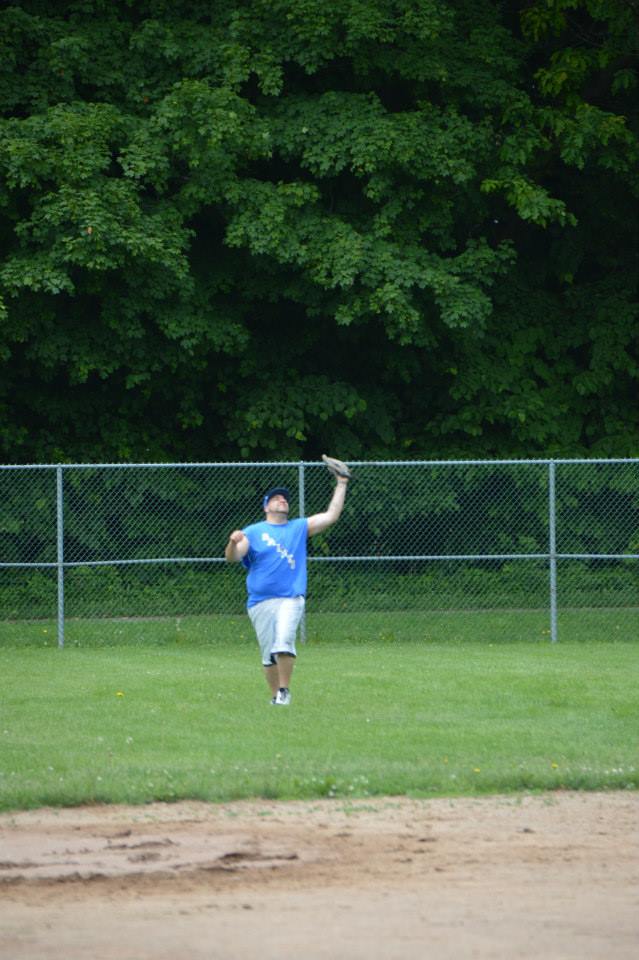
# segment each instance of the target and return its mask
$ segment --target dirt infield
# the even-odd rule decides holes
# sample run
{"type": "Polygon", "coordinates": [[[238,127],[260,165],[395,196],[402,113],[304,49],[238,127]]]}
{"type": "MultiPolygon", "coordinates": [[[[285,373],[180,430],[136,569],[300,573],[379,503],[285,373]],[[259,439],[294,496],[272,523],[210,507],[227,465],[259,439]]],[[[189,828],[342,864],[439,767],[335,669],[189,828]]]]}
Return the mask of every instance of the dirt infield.
{"type": "Polygon", "coordinates": [[[89,807],[61,810],[49,809],[0,815],[0,956],[5,960],[278,960],[406,960],[478,958],[581,960],[635,960],[639,953],[639,793],[556,793],[547,795],[447,800],[374,799],[369,801],[259,802],[213,805],[193,802],[139,807],[89,807]]]}

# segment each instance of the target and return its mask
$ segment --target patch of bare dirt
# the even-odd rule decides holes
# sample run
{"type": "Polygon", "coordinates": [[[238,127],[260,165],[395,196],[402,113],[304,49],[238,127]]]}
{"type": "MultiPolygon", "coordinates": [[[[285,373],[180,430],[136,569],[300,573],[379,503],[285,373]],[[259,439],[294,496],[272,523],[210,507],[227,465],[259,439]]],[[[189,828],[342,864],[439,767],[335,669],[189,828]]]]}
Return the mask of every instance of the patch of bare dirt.
{"type": "Polygon", "coordinates": [[[558,793],[520,797],[419,800],[392,798],[366,801],[258,802],[218,805],[190,803],[38,810],[0,816],[0,956],[5,960],[269,960],[298,957],[304,960],[459,960],[465,958],[588,960],[633,960],[639,955],[639,793],[558,793]]]}

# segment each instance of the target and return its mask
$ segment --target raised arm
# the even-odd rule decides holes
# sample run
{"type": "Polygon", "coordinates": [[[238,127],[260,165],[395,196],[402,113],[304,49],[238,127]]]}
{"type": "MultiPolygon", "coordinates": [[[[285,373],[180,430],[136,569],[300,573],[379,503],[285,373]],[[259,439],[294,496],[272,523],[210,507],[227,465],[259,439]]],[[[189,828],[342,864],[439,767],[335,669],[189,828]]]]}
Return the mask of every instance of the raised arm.
{"type": "Polygon", "coordinates": [[[337,481],[331,500],[325,512],[316,514],[308,518],[308,537],[313,536],[323,531],[331,526],[339,519],[343,509],[348,479],[340,476],[337,481]]]}
{"type": "Polygon", "coordinates": [[[236,530],[231,533],[225,549],[225,557],[228,562],[239,562],[247,553],[249,549],[249,541],[245,534],[240,530],[236,530]]]}

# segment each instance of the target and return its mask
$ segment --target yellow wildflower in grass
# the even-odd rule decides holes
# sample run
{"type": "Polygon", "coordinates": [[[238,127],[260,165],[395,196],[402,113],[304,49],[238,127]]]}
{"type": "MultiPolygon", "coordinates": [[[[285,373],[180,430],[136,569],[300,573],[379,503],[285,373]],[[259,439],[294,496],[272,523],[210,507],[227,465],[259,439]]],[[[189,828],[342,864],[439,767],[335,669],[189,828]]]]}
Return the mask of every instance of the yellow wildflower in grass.
{"type": "Polygon", "coordinates": [[[477,773],[481,772],[481,768],[477,767],[475,767],[474,770],[475,773],[477,773]]]}

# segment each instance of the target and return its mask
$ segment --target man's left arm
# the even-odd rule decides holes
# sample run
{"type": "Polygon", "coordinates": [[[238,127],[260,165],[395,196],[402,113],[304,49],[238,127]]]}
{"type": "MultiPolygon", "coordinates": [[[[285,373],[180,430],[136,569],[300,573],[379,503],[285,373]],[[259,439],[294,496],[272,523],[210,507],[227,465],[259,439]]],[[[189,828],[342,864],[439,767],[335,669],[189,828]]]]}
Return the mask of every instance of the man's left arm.
{"type": "Polygon", "coordinates": [[[313,536],[323,531],[336,523],[340,516],[343,509],[348,479],[344,477],[339,477],[330,502],[326,511],[312,516],[308,517],[307,521],[308,527],[308,537],[313,536]]]}

